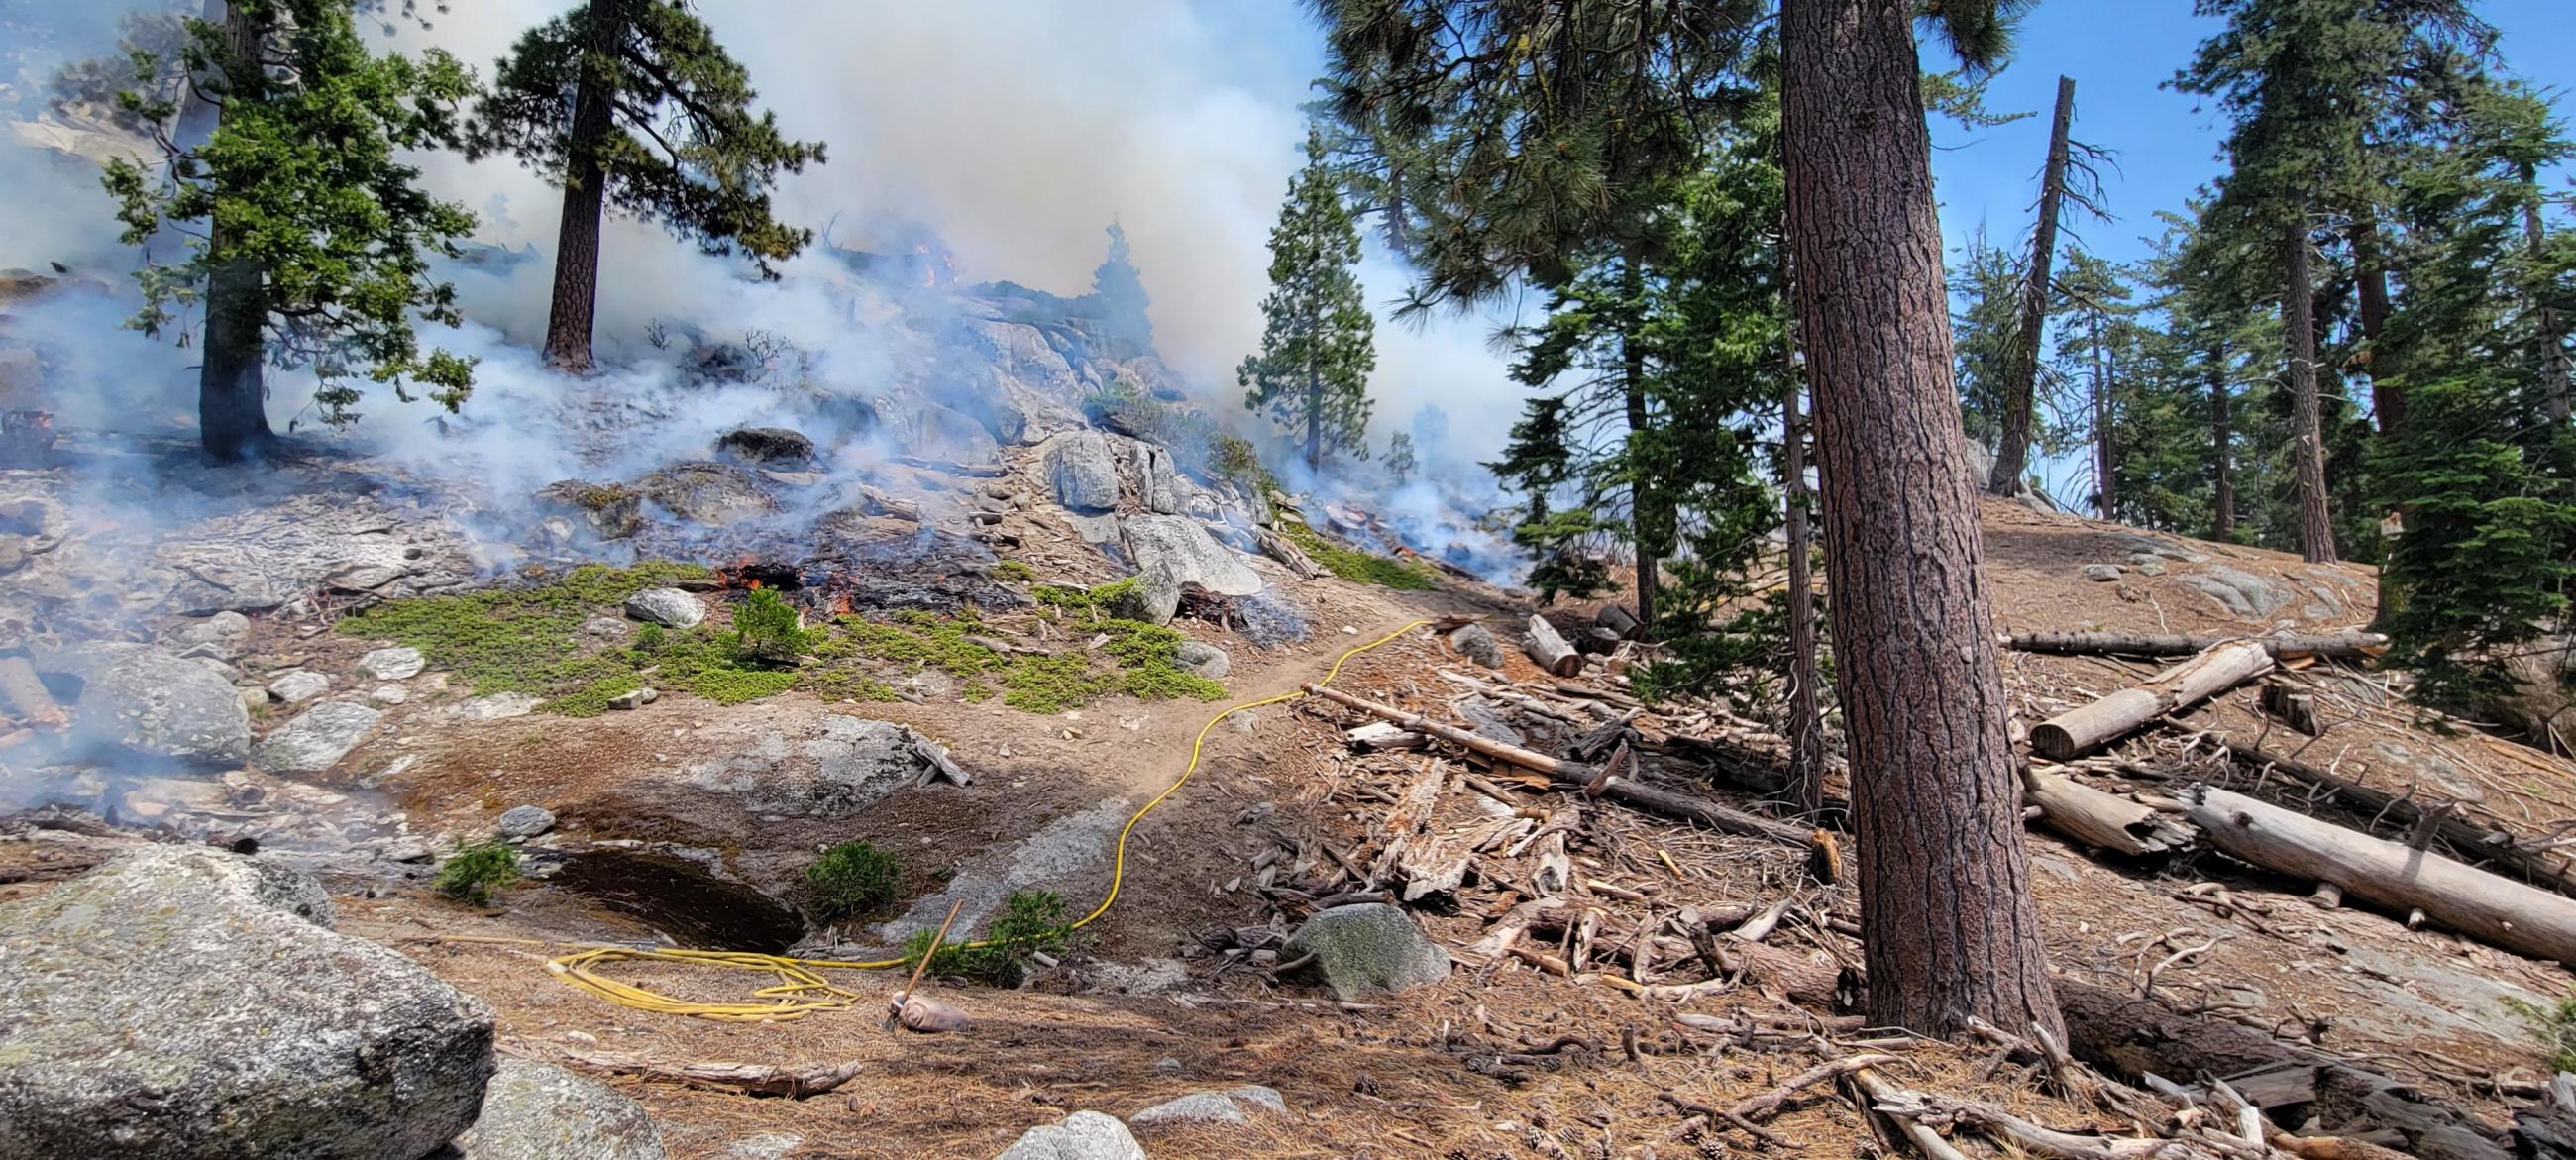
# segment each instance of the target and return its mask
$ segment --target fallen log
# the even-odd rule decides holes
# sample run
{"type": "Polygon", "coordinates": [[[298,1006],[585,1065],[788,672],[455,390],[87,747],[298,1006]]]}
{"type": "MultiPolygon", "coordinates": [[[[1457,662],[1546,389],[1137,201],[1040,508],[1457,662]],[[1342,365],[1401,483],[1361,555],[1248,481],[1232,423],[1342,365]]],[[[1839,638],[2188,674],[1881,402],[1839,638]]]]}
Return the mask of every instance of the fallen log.
{"type": "Polygon", "coordinates": [[[2218,645],[2138,686],[2116,692],[2056,716],[2030,730],[2032,750],[2054,760],[2067,761],[2164,715],[2200,702],[2272,670],[2273,657],[2259,644],[2240,641],[2218,645]]]}
{"type": "Polygon", "coordinates": [[[2564,964],[2576,963],[2576,901],[2479,870],[2440,855],[2372,837],[2225,790],[2202,786],[2185,793],[2186,815],[2218,850],[2249,864],[2310,880],[2334,883],[2346,895],[2401,913],[2416,910],[2442,926],[2503,949],[2564,964]]]}
{"type": "Polygon", "coordinates": [[[1374,702],[1328,687],[1306,682],[1299,687],[1305,692],[1381,718],[1404,729],[1429,735],[1492,758],[1568,781],[1587,781],[1597,770],[1581,763],[1571,762],[1498,741],[1403,710],[1374,702]]]}
{"type": "Polygon", "coordinates": [[[2261,645],[2277,659],[2304,655],[2347,660],[2377,655],[2389,646],[2389,638],[2381,634],[2357,631],[2319,634],[2288,634],[2245,638],[2202,634],[2130,634],[2098,632],[2029,633],[2006,636],[2005,647],[2020,651],[2081,655],[2189,656],[2237,639],[2261,645]]]}
{"type": "Polygon", "coordinates": [[[2383,816],[2392,822],[2418,828],[2430,825],[2430,837],[2460,851],[2474,851],[2476,857],[2565,895],[2576,896],[2576,874],[2565,863],[2552,860],[2545,843],[2524,843],[2508,832],[2464,818],[2458,810],[2445,808],[2455,800],[2428,793],[2421,777],[2409,777],[2399,782],[2406,794],[2401,796],[2312,764],[2221,735],[2218,739],[2239,761],[2317,789],[2333,791],[2361,813],[2383,816]],[[2428,810],[2426,799],[2436,803],[2428,810]]]}
{"type": "Polygon", "coordinates": [[[1615,604],[1605,604],[1596,613],[1594,619],[1595,627],[1607,630],[1622,638],[1635,636],[1642,624],[1635,615],[1622,606],[1615,604]]]}
{"type": "Polygon", "coordinates": [[[691,1061],[665,1062],[625,1053],[591,1053],[556,1047],[555,1053],[568,1062],[595,1070],[759,1096],[778,1096],[800,1099],[833,1091],[863,1070],[860,1061],[788,1067],[720,1061],[691,1061]]]}
{"type": "Polygon", "coordinates": [[[1524,644],[1525,652],[1543,669],[1557,676],[1570,677],[1580,672],[1582,665],[1581,654],[1542,616],[1532,615],[1528,622],[1528,630],[1524,644]]]}
{"type": "Polygon", "coordinates": [[[1719,831],[1767,839],[1783,845],[1804,848],[1811,847],[1813,831],[1736,810],[1699,798],[1656,788],[1625,779],[1613,778],[1603,788],[1603,796],[1622,803],[1669,816],[1697,822],[1719,831]]]}
{"type": "Polygon", "coordinates": [[[1429,740],[1425,734],[1408,730],[1389,722],[1380,721],[1367,724],[1345,731],[1345,741],[1350,748],[1363,752],[1408,751],[1423,748],[1429,740]]]}
{"type": "Polygon", "coordinates": [[[1321,570],[1311,557],[1292,541],[1267,528],[1255,528],[1256,543],[1262,553],[1287,567],[1302,580],[1313,580],[1321,574],[1321,570]]]}
{"type": "Polygon", "coordinates": [[[2062,775],[2026,769],[2023,778],[2023,802],[2041,809],[2041,824],[2081,844],[2135,857],[2187,848],[2196,838],[2191,829],[2149,806],[2082,785],[2062,775]]]}

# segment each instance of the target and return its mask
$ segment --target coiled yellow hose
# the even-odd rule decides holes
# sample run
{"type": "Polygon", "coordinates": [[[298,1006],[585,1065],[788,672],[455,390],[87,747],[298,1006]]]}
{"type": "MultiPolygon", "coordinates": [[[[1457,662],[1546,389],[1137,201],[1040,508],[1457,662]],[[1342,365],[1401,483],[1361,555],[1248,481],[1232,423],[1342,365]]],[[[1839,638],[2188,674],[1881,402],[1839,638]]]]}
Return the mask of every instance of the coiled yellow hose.
{"type": "MultiPolygon", "coordinates": [[[[558,977],[621,1006],[653,1013],[742,1022],[793,1020],[815,1012],[850,1009],[871,997],[830,983],[819,972],[826,970],[879,970],[908,965],[904,957],[864,961],[804,959],[750,952],[592,947],[551,960],[546,968],[558,977]],[[752,992],[760,1003],[712,1003],[683,1000],[602,975],[593,968],[624,961],[654,961],[771,972],[779,981],[752,992]]],[[[1128,839],[1137,824],[1187,784],[1201,765],[1205,741],[1215,727],[1234,714],[1297,699],[1305,694],[1294,691],[1230,706],[1208,719],[1194,738],[1188,763],[1177,779],[1129,817],[1117,836],[1110,887],[1099,905],[1067,927],[1077,930],[1101,918],[1120,897],[1128,839]]],[[[1339,655],[1318,684],[1330,684],[1351,658],[1380,647],[1431,621],[1417,620],[1339,655]]],[[[971,948],[993,945],[987,940],[952,945],[971,948]]]]}

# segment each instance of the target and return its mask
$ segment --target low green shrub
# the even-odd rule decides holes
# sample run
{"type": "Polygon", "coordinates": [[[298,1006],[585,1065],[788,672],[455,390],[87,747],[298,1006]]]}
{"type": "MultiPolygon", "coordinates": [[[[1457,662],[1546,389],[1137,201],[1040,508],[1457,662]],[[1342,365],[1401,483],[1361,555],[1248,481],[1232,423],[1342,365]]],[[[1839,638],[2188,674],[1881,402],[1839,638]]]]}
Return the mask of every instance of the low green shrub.
{"type": "Polygon", "coordinates": [[[798,611],[770,588],[752,589],[735,608],[727,643],[737,660],[764,665],[791,665],[814,646],[819,633],[803,628],[798,611]]]}
{"type": "Polygon", "coordinates": [[[1436,586],[1436,578],[1429,569],[1347,547],[1329,540],[1299,519],[1284,514],[1274,523],[1274,529],[1302,549],[1320,565],[1343,579],[1399,590],[1429,590],[1436,586]]]}
{"type": "Polygon", "coordinates": [[[2546,1007],[2509,997],[2502,1001],[2505,1007],[2532,1029],[2550,1055],[2553,1070],[2561,1072],[2576,1071],[2576,997],[2563,998],[2546,1007]]]}
{"type": "Polygon", "coordinates": [[[1022,560],[1005,560],[993,567],[990,574],[994,578],[1005,582],[1018,583],[1028,582],[1035,578],[1035,571],[1031,565],[1022,560]]]}
{"type": "MultiPolygon", "coordinates": [[[[944,943],[932,959],[928,973],[944,977],[962,977],[1001,987],[1016,987],[1024,978],[1032,955],[1060,951],[1070,943],[1072,933],[1061,897],[1053,891],[1017,890],[1009,893],[1001,913],[992,920],[984,936],[974,943],[944,943]]],[[[908,940],[903,949],[906,965],[918,965],[936,931],[924,930],[908,940]]]]}
{"type": "Polygon", "coordinates": [[[816,916],[828,923],[873,912],[893,901],[898,893],[901,869],[897,856],[861,839],[833,845],[807,867],[803,875],[814,892],[816,916]]]}
{"type": "Polygon", "coordinates": [[[433,882],[435,889],[445,897],[479,907],[491,906],[492,891],[520,880],[519,851],[506,843],[495,840],[469,844],[460,842],[455,852],[441,864],[433,882]]]}

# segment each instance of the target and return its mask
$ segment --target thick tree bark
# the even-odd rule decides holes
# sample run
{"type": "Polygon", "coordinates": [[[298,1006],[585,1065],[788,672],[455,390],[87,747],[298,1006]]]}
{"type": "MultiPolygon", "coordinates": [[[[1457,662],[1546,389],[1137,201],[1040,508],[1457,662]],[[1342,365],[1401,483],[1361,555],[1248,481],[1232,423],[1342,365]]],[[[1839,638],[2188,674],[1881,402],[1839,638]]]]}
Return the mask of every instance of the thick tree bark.
{"type": "Polygon", "coordinates": [[[592,348],[599,268],[600,233],[608,177],[599,153],[613,126],[615,87],[629,21],[628,0],[588,0],[589,34],[569,130],[554,283],[545,353],[550,366],[580,374],[594,367],[592,348]]]}
{"type": "Polygon", "coordinates": [[[1786,568],[1785,593],[1790,682],[1787,729],[1790,746],[1790,778],[1802,816],[1813,818],[1823,812],[1826,759],[1819,704],[1820,675],[1812,584],[1811,533],[1808,522],[1805,444],[1807,433],[1801,402],[1803,384],[1797,370],[1794,320],[1788,330],[1789,371],[1784,377],[1783,471],[1786,568]]]}
{"type": "Polygon", "coordinates": [[[1977,489],[1967,464],[1952,371],[1953,354],[1915,46],[1907,0],[1784,0],[1786,174],[1798,309],[1812,382],[1840,699],[1846,718],[1872,1021],[1940,1036],[1964,1031],[1975,1017],[2016,1032],[2060,1024],[2029,887],[2029,866],[1977,518],[1977,489]]]}
{"type": "Polygon", "coordinates": [[[2028,451],[2034,424],[2039,357],[2050,294],[2055,241],[2063,203],[2075,85],[2071,77],[2060,76],[2051,135],[2027,279],[2017,317],[2012,373],[2004,423],[1987,490],[2004,497],[2018,493],[2028,466],[2028,451]]]}
{"type": "Polygon", "coordinates": [[[2365,216],[2355,224],[2352,236],[2357,272],[2357,312],[2359,325],[2368,355],[2363,367],[2370,376],[2376,432],[2383,437],[2396,435],[2402,427],[2404,408],[2403,391],[2389,379],[2388,369],[2377,361],[2378,348],[2390,313],[2389,280],[2376,221],[2365,216]]]}
{"type": "Polygon", "coordinates": [[[2285,287],[2281,313],[2287,346],[2292,402],[2292,452],[2296,470],[2299,540],[2303,558],[2310,563],[2335,562],[2338,557],[2331,520],[2324,460],[2312,282],[2310,276],[2309,243],[2303,210],[2287,227],[2283,240],[2285,287]]]}
{"type": "Polygon", "coordinates": [[[2211,538],[2222,542],[2231,541],[2235,522],[2235,502],[2231,465],[2231,399],[2227,381],[2227,365],[2224,347],[2214,343],[2208,350],[2207,370],[2212,428],[2211,461],[2214,479],[2211,538]]]}
{"type": "MultiPolygon", "coordinates": [[[[1660,556],[1670,536],[1673,514],[1659,490],[1647,483],[1648,473],[1638,465],[1632,467],[1632,514],[1634,522],[1636,613],[1643,626],[1643,638],[1655,638],[1658,613],[1660,556]]],[[[1646,394],[1644,349],[1636,333],[1639,324],[1635,308],[1643,293],[1643,274],[1640,260],[1632,247],[1623,260],[1623,284],[1629,308],[1620,335],[1625,416],[1632,445],[1639,440],[1651,421],[1646,394]]]]}
{"type": "MultiPolygon", "coordinates": [[[[2536,326],[2538,340],[2541,345],[2542,397],[2546,414],[2555,428],[2564,428],[2571,420],[2571,378],[2576,378],[2576,360],[2571,360],[2566,349],[2567,330],[2564,321],[2553,308],[2543,303],[2537,311],[2536,326]]],[[[2535,257],[2541,253],[2545,243],[2545,229],[2542,212],[2543,199],[2535,165],[2523,163],[2520,173],[2522,181],[2531,187],[2531,195],[2524,204],[2524,227],[2526,246],[2535,257]]]]}
{"type": "MultiPolygon", "coordinates": [[[[210,223],[207,245],[215,260],[208,278],[200,380],[200,433],[203,452],[217,462],[234,462],[260,455],[274,439],[265,411],[264,336],[268,309],[266,272],[254,258],[228,255],[229,236],[220,226],[210,223]]],[[[257,101],[267,82],[261,65],[269,24],[257,10],[232,5],[225,14],[226,57],[222,87],[228,100],[257,101]]],[[[219,200],[240,195],[242,190],[217,190],[219,200]]]]}

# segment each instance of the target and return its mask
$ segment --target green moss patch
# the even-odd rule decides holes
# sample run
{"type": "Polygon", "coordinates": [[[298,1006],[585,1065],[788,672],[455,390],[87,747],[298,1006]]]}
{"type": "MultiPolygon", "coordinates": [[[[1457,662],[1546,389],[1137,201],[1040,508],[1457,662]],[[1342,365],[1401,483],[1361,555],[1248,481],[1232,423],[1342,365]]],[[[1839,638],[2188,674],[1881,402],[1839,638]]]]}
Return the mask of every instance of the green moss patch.
{"type": "Polygon", "coordinates": [[[1428,569],[1340,545],[1328,540],[1303,521],[1284,515],[1274,523],[1274,529],[1302,549],[1319,564],[1342,579],[1402,590],[1428,590],[1436,586],[1436,576],[1428,569]]]}

